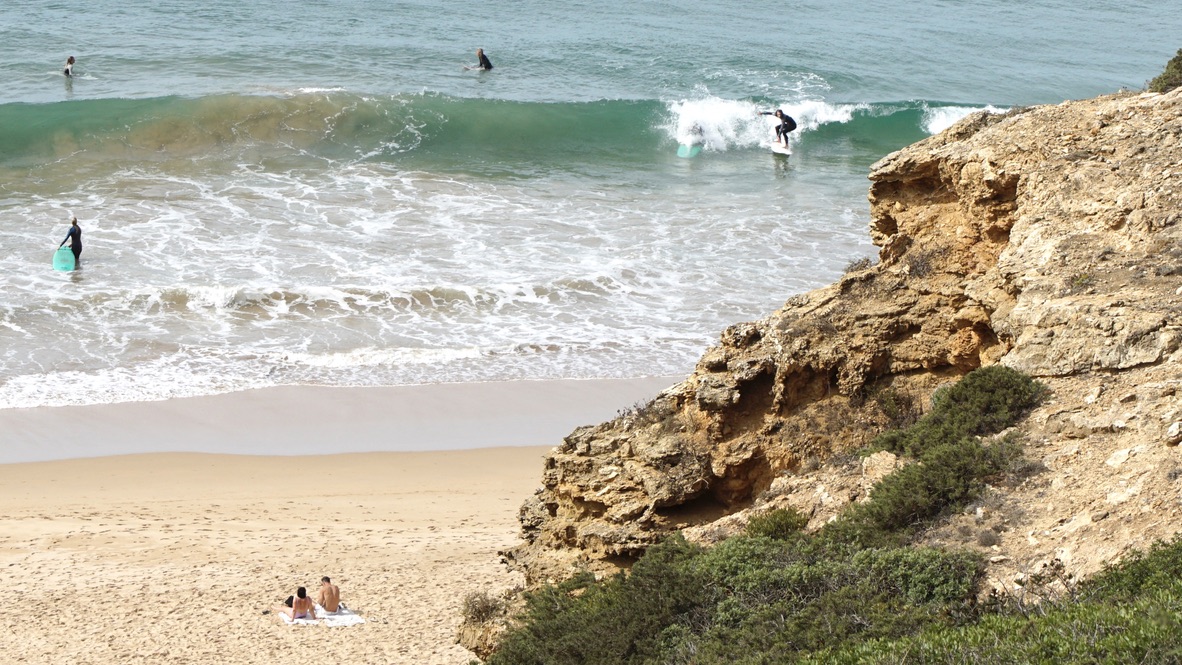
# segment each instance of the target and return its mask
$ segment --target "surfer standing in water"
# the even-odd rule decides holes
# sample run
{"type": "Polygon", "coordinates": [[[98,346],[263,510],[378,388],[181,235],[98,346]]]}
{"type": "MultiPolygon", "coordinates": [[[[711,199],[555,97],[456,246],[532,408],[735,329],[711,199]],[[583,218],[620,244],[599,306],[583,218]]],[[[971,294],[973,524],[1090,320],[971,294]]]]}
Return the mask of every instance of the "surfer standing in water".
{"type": "Polygon", "coordinates": [[[792,117],[784,113],[780,108],[772,112],[759,112],[760,115],[774,116],[780,120],[780,124],[775,127],[777,141],[787,147],[788,143],[788,134],[797,128],[797,123],[792,117]]]}
{"type": "Polygon", "coordinates": [[[493,69],[493,65],[489,59],[484,53],[483,48],[478,48],[476,51],[476,55],[478,59],[478,65],[469,69],[485,70],[485,71],[493,69]]]}
{"type": "Polygon", "coordinates": [[[69,56],[66,62],[63,73],[67,77],[72,77],[72,69],[75,63],[75,56],[69,56]]]}
{"type": "Polygon", "coordinates": [[[70,248],[74,256],[76,270],[80,267],[80,256],[82,249],[82,234],[76,217],[73,217],[71,226],[66,237],[59,246],[59,249],[66,244],[67,240],[70,244],[70,248]]]}

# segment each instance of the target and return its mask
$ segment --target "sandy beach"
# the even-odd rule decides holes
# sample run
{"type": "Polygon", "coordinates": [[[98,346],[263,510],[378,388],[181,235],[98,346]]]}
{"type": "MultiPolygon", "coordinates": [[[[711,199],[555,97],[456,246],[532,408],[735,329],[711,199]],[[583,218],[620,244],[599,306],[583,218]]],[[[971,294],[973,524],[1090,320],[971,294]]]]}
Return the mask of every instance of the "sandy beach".
{"type": "Polygon", "coordinates": [[[285,388],[168,402],[0,411],[6,463],[0,465],[0,569],[13,602],[0,616],[0,652],[9,663],[280,663],[309,658],[328,662],[466,664],[474,657],[453,640],[463,596],[472,590],[499,592],[521,582],[500,563],[497,552],[517,542],[516,509],[539,482],[543,452],[577,425],[596,423],[673,383],[672,378],[628,381],[564,381],[368,389],[285,388]],[[285,626],[271,609],[300,584],[314,591],[322,574],[340,584],[344,601],[367,621],[362,626],[285,626]],[[57,441],[67,423],[77,428],[73,442],[57,441]]]}

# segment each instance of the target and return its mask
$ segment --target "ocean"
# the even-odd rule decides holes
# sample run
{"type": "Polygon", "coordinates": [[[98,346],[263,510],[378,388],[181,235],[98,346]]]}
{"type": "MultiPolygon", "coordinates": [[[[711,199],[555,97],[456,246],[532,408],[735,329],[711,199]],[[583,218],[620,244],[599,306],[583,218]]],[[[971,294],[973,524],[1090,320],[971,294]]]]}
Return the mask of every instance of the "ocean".
{"type": "Polygon", "coordinates": [[[532,379],[684,375],[727,325],[765,316],[793,295],[833,281],[851,261],[876,255],[868,237],[867,172],[873,162],[978,110],[1057,102],[1146,86],[1181,45],[1182,5],[1161,2],[1032,0],[743,3],[520,0],[514,3],[230,0],[31,0],[0,4],[0,409],[156,400],[282,385],[366,386],[532,379]],[[50,259],[74,214],[84,232],[81,270],[53,272],[50,259]],[[772,121],[757,113],[782,108],[799,122],[788,161],[769,153],[772,121]],[[695,124],[703,131],[704,150],[691,160],[676,156],[695,124]],[[474,72],[476,47],[484,49],[496,68],[474,72]],[[61,74],[69,55],[77,57],[72,79],[61,74]]]}

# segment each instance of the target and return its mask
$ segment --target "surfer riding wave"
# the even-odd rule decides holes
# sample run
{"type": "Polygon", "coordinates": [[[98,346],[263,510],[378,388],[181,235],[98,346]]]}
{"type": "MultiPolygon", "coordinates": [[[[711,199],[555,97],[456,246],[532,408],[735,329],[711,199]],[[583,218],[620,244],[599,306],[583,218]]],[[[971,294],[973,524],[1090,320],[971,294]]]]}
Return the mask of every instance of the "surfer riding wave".
{"type": "Polygon", "coordinates": [[[775,129],[777,142],[787,147],[788,143],[788,134],[797,128],[797,123],[791,116],[785,113],[780,108],[772,112],[760,112],[759,115],[773,116],[779,119],[780,123],[775,129]]]}

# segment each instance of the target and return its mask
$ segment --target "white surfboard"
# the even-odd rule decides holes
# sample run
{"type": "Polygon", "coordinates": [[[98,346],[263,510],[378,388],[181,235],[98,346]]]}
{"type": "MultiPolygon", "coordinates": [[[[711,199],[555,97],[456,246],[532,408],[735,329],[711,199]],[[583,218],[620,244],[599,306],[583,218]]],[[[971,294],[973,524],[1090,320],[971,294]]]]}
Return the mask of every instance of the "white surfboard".
{"type": "Polygon", "coordinates": [[[781,143],[777,142],[772,143],[771,150],[774,154],[786,157],[790,156],[792,154],[791,149],[787,146],[781,143]]]}

